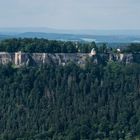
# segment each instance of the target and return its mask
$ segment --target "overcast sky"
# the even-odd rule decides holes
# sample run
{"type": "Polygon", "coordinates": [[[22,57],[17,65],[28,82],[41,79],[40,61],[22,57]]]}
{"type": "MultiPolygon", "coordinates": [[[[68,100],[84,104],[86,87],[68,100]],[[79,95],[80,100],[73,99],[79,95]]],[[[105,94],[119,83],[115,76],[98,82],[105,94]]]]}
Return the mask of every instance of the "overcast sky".
{"type": "Polygon", "coordinates": [[[0,0],[0,27],[46,27],[62,29],[140,29],[140,0],[0,0]]]}

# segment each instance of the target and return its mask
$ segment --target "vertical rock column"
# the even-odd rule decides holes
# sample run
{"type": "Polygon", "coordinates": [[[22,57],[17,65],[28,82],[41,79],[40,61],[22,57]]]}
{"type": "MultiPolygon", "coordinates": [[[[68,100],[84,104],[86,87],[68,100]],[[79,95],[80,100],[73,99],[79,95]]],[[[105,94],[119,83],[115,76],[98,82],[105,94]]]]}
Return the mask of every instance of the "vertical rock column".
{"type": "Polygon", "coordinates": [[[15,55],[15,65],[18,65],[16,66],[21,65],[21,52],[16,52],[15,55]]]}
{"type": "Polygon", "coordinates": [[[46,57],[46,53],[43,53],[43,65],[45,63],[46,57]]]}

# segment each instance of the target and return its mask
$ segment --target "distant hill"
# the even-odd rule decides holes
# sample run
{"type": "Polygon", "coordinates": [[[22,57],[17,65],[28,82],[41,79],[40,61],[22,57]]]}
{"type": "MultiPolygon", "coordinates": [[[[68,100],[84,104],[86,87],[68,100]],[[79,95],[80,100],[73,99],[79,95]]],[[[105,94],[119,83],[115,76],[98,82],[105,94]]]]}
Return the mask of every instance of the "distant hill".
{"type": "Polygon", "coordinates": [[[140,42],[140,35],[98,35],[94,34],[96,35],[79,34],[75,34],[61,33],[54,33],[38,32],[25,32],[21,33],[9,32],[1,32],[0,37],[0,39],[13,38],[43,38],[51,40],[58,40],[69,41],[67,40],[72,41],[84,41],[89,42],[94,41],[98,43],[102,42],[113,43],[125,43],[140,42]]]}
{"type": "Polygon", "coordinates": [[[5,35],[0,34],[0,40],[7,39],[7,38],[11,38],[11,36],[5,35]]]}
{"type": "Polygon", "coordinates": [[[136,35],[140,35],[140,30],[135,30],[137,29],[132,30],[128,29],[130,30],[122,30],[118,29],[114,30],[110,29],[111,30],[107,29],[109,30],[105,29],[107,30],[99,29],[101,30],[97,29],[57,29],[45,27],[17,27],[13,28],[12,27],[8,28],[0,28],[0,32],[5,34],[5,33],[9,35],[13,34],[29,32],[41,32],[39,33],[43,32],[48,33],[65,34],[73,34],[80,35],[78,34],[91,35],[103,35],[107,36],[112,35],[130,35],[134,36],[136,35]]]}
{"type": "Polygon", "coordinates": [[[35,37],[40,38],[44,38],[54,40],[64,40],[68,41],[66,40],[77,41],[83,41],[92,42],[90,41],[100,42],[117,43],[124,43],[139,42],[140,40],[140,36],[137,35],[137,36],[120,35],[81,35],[69,34],[65,34],[49,33],[44,33],[32,32],[29,32],[25,33],[19,34],[15,37],[33,38],[35,37]]]}

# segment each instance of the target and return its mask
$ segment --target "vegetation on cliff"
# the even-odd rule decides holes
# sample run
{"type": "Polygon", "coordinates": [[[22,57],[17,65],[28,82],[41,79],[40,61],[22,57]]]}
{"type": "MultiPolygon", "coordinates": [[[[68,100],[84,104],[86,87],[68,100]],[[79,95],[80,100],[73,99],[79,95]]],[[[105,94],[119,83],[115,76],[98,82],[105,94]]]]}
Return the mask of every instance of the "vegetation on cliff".
{"type": "Polygon", "coordinates": [[[139,137],[140,131],[140,64],[131,64],[125,65],[113,62],[103,65],[97,65],[93,64],[89,61],[86,65],[85,69],[83,69],[74,64],[70,64],[65,66],[60,66],[50,65],[39,67],[32,67],[16,69],[12,68],[10,65],[0,66],[0,136],[0,140],[95,140],[117,140],[122,139],[130,140],[139,137]]]}
{"type": "MultiPolygon", "coordinates": [[[[17,39],[8,39],[0,41],[0,52],[17,52],[19,51],[31,53],[89,53],[93,47],[96,51],[100,53],[105,53],[116,52],[117,50],[117,49],[109,47],[105,43],[101,43],[97,48],[97,44],[96,46],[95,42],[87,43],[80,42],[62,41],[57,41],[44,39],[40,39],[34,38],[35,39],[25,38],[23,39],[21,38],[17,39]]],[[[127,53],[135,53],[140,52],[140,44],[136,43],[133,43],[125,47],[121,48],[121,51],[127,53]]]]}
{"type": "Polygon", "coordinates": [[[1,41],[0,42],[0,52],[15,52],[19,51],[33,53],[37,52],[40,53],[79,53],[77,52],[84,53],[89,53],[93,47],[94,49],[95,47],[96,51],[102,52],[106,52],[110,50],[111,50],[111,48],[107,48],[106,44],[104,42],[98,49],[97,47],[95,43],[96,42],[88,43],[73,42],[67,41],[69,42],[61,41],[56,41],[44,39],[36,39],[38,38],[32,39],[22,39],[18,38],[20,39],[9,39],[1,41]]]}
{"type": "Polygon", "coordinates": [[[92,48],[96,48],[96,44],[93,42],[89,44],[87,43],[78,43],[67,41],[69,42],[60,41],[56,41],[44,39],[36,39],[38,38],[32,39],[28,39],[24,38],[26,39],[10,39],[4,40],[0,42],[0,52],[15,52],[19,51],[33,53],[66,53],[74,53],[81,52],[88,53],[90,52],[92,48]]]}

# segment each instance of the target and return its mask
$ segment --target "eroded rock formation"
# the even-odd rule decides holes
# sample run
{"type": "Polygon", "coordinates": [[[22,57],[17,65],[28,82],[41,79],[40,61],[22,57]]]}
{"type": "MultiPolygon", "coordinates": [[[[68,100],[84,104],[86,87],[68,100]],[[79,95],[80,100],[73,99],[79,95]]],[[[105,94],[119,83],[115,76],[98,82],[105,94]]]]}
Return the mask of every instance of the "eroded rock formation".
{"type": "Polygon", "coordinates": [[[91,54],[85,53],[53,53],[55,54],[47,53],[35,53],[29,54],[31,53],[25,53],[19,52],[13,53],[1,52],[0,55],[0,64],[6,64],[11,63],[17,66],[32,65],[50,64],[54,63],[52,64],[64,65],[70,62],[73,62],[82,65],[86,64],[85,63],[87,58],[92,57],[93,57],[93,62],[98,63],[100,63],[100,61],[116,61],[124,63],[130,63],[135,62],[139,63],[140,53],[136,54],[132,54],[114,53],[109,53],[99,54],[92,56],[91,54]]]}

